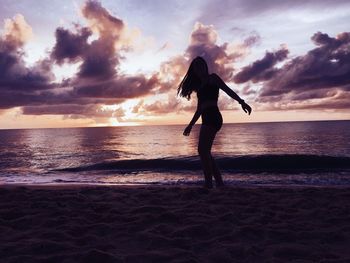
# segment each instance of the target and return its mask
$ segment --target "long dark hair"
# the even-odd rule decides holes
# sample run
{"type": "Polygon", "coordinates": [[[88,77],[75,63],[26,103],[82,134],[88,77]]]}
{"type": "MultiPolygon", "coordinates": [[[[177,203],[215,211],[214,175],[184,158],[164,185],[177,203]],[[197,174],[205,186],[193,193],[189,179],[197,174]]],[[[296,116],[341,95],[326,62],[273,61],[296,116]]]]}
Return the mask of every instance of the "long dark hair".
{"type": "Polygon", "coordinates": [[[196,63],[201,63],[206,66],[207,73],[208,71],[208,67],[206,62],[202,57],[198,56],[194,59],[193,59],[186,74],[183,79],[179,85],[178,89],[177,94],[190,100],[192,91],[197,91],[200,85],[201,85],[201,81],[196,74],[195,75],[194,68],[196,63]]]}

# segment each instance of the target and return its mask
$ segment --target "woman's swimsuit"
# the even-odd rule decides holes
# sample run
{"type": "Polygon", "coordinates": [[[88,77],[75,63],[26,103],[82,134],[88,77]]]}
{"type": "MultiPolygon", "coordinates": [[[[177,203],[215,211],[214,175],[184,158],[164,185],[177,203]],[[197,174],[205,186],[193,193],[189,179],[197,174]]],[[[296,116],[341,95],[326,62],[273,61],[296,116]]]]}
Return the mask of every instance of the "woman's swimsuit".
{"type": "MultiPolygon", "coordinates": [[[[209,106],[203,109],[201,113],[202,121],[202,125],[210,126],[215,128],[217,133],[217,131],[219,131],[222,125],[223,121],[222,116],[218,108],[218,106],[214,105],[213,106],[209,106]]],[[[198,90],[197,95],[199,102],[200,105],[208,101],[210,105],[211,102],[216,102],[215,105],[217,102],[219,93],[219,89],[220,88],[215,85],[211,84],[210,78],[208,82],[208,83],[198,90]]]]}
{"type": "Polygon", "coordinates": [[[211,106],[207,108],[206,108],[203,110],[201,115],[202,119],[202,125],[210,126],[215,128],[216,130],[216,132],[218,132],[222,126],[223,122],[222,116],[217,106],[211,106]]]}

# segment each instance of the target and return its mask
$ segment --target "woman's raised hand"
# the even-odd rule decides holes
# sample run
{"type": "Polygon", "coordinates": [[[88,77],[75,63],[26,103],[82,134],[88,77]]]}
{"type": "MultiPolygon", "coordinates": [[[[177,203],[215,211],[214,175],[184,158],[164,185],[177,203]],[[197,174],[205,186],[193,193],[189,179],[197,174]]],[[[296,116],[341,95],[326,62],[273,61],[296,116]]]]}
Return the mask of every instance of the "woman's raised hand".
{"type": "Polygon", "coordinates": [[[243,102],[242,104],[241,102],[242,109],[247,113],[249,114],[247,115],[250,115],[252,110],[251,108],[247,103],[243,102]]]}

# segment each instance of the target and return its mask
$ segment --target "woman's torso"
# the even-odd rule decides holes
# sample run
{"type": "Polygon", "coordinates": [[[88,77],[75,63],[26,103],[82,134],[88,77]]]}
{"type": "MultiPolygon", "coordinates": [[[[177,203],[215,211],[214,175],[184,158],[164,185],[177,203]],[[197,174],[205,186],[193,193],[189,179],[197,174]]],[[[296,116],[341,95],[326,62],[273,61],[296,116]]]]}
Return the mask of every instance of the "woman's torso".
{"type": "Polygon", "coordinates": [[[209,75],[209,77],[207,83],[200,88],[197,92],[197,96],[201,110],[203,110],[212,107],[217,107],[219,92],[219,88],[214,82],[212,75],[209,75]]]}

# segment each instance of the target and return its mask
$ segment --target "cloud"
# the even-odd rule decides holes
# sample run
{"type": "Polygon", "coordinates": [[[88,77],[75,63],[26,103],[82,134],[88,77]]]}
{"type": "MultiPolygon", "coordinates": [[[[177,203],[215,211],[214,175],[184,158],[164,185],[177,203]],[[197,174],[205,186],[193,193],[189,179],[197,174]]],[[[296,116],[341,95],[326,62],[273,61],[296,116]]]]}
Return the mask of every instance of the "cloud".
{"type": "Polygon", "coordinates": [[[251,47],[255,45],[260,44],[261,40],[261,36],[256,32],[254,31],[245,39],[244,40],[244,46],[249,47],[251,47]]]}
{"type": "Polygon", "coordinates": [[[118,39],[124,27],[124,22],[120,19],[116,17],[111,15],[98,1],[88,0],[82,7],[81,11],[83,15],[87,20],[91,29],[98,32],[101,37],[107,39],[113,39],[114,41],[118,39]]]}
{"type": "MultiPolygon", "coordinates": [[[[218,44],[218,34],[212,25],[204,25],[198,22],[195,25],[190,37],[190,43],[185,52],[185,56],[191,61],[197,56],[201,56],[207,61],[210,72],[214,72],[220,75],[223,80],[228,81],[232,80],[234,68],[233,63],[239,58],[240,58],[245,54],[239,49],[231,49],[229,43],[218,44]]],[[[249,46],[259,39],[257,38],[249,38],[249,40],[244,40],[246,41],[245,45],[249,46]]]]}
{"type": "Polygon", "coordinates": [[[197,22],[194,26],[190,36],[190,41],[183,54],[180,54],[169,59],[161,64],[158,76],[160,87],[157,92],[167,92],[173,89],[175,94],[178,86],[187,71],[190,64],[193,59],[198,56],[202,56],[208,63],[209,71],[219,74],[224,81],[232,81],[234,70],[235,72],[234,63],[238,60],[246,56],[252,46],[256,44],[261,40],[258,34],[254,32],[240,43],[236,44],[226,42],[222,44],[218,43],[218,34],[213,25],[207,25],[197,22]]]}
{"type": "Polygon", "coordinates": [[[4,34],[0,38],[0,90],[1,94],[0,99],[0,109],[4,109],[19,106],[23,103],[25,103],[27,98],[34,99],[35,95],[34,94],[44,90],[52,89],[57,86],[52,81],[54,80],[54,76],[51,71],[51,63],[47,58],[36,62],[33,66],[27,67],[23,59],[24,53],[23,48],[26,42],[32,36],[32,29],[26,22],[22,15],[16,15],[13,20],[7,19],[5,22],[5,27],[4,34]]]}
{"type": "Polygon", "coordinates": [[[125,115],[119,108],[117,111],[113,110],[107,110],[103,108],[103,104],[89,104],[85,105],[69,104],[59,104],[57,105],[50,105],[28,106],[22,107],[22,114],[29,115],[63,115],[67,118],[108,118],[113,116],[117,114],[119,118],[125,115]]]}
{"type": "Polygon", "coordinates": [[[115,98],[126,99],[140,97],[147,95],[156,85],[159,80],[155,77],[147,78],[143,75],[139,75],[129,76],[120,75],[118,78],[114,78],[110,80],[98,82],[90,84],[87,83],[81,86],[77,86],[73,89],[77,96],[81,97],[102,98],[115,98]]]}
{"type": "MultiPolygon", "coordinates": [[[[81,13],[87,24],[75,25],[71,28],[57,28],[55,32],[56,41],[48,56],[31,66],[26,65],[24,61],[24,46],[32,36],[32,30],[22,15],[17,15],[11,20],[6,20],[4,33],[0,38],[0,110],[21,107],[23,114],[38,115],[61,115],[71,118],[106,118],[114,116],[123,116],[123,109],[103,109],[104,105],[118,105],[129,99],[137,98],[141,101],[132,109],[133,113],[148,115],[162,114],[195,110],[195,101],[186,104],[176,99],[177,87],[187,70],[192,59],[199,55],[204,57],[208,63],[210,71],[218,74],[226,82],[242,83],[242,94],[255,98],[261,109],[337,109],[348,107],[350,88],[350,33],[345,32],[333,37],[321,32],[316,33],[311,39],[316,47],[303,55],[289,57],[289,51],[285,46],[273,51],[269,51],[260,59],[238,70],[236,62],[245,58],[253,46],[259,44],[262,39],[255,31],[239,43],[220,42],[218,32],[214,26],[196,22],[189,37],[189,43],[182,53],[174,56],[162,63],[158,72],[147,75],[142,74],[126,75],[120,69],[125,53],[132,51],[134,33],[122,19],[112,14],[97,1],[89,0],[82,6],[81,13]],[[53,65],[61,66],[66,63],[78,63],[78,69],[75,75],[60,82],[56,80],[52,70],[53,65]],[[153,101],[155,95],[161,95],[165,99],[153,101]],[[147,96],[152,96],[152,103],[147,102],[147,96]]],[[[233,108],[224,98],[219,104],[227,108],[233,108]]]]}
{"type": "Polygon", "coordinates": [[[158,101],[151,103],[147,104],[143,104],[142,108],[139,109],[139,112],[144,113],[142,114],[152,115],[172,113],[173,113],[179,110],[176,108],[179,106],[179,102],[176,100],[169,98],[167,100],[163,101],[158,101]]]}
{"type": "Polygon", "coordinates": [[[265,84],[261,92],[261,96],[270,96],[284,94],[292,92],[301,92],[318,89],[329,89],[333,88],[348,89],[350,82],[350,32],[345,32],[340,34],[333,38],[325,34],[318,32],[312,36],[311,40],[318,46],[302,56],[297,56],[287,63],[276,73],[274,77],[265,84]]]}
{"type": "Polygon", "coordinates": [[[242,68],[241,71],[234,76],[234,83],[242,83],[246,82],[250,80],[253,82],[257,82],[266,80],[271,79],[278,70],[273,68],[277,63],[282,61],[286,59],[288,55],[289,51],[284,47],[274,52],[266,52],[265,56],[261,59],[256,61],[250,65],[242,68]]]}
{"type": "Polygon", "coordinates": [[[216,23],[214,24],[227,23],[228,21],[248,19],[270,13],[280,14],[282,12],[292,9],[301,9],[299,8],[321,11],[326,7],[332,8],[350,4],[347,0],[288,0],[281,1],[279,0],[248,0],[250,1],[242,0],[223,0],[219,1],[207,1],[202,7],[197,18],[198,21],[205,21],[208,23],[216,23]]]}
{"type": "Polygon", "coordinates": [[[120,19],[110,14],[99,2],[90,0],[83,5],[81,12],[87,21],[91,30],[99,35],[98,39],[94,40],[87,47],[86,52],[84,52],[82,58],[83,62],[78,73],[79,77],[85,77],[106,78],[113,77],[116,73],[116,68],[120,61],[120,54],[118,51],[117,46],[124,29],[124,22],[120,19]]]}
{"type": "Polygon", "coordinates": [[[116,78],[118,74],[118,68],[123,57],[123,53],[133,48],[130,46],[136,31],[128,29],[122,19],[116,17],[110,14],[99,2],[89,0],[82,7],[81,12],[88,25],[87,27],[75,26],[75,31],[62,28],[56,29],[56,43],[51,54],[52,59],[58,64],[65,62],[72,63],[82,61],[75,79],[75,83],[82,79],[97,80],[116,78]],[[90,39],[93,35],[93,40],[90,39]]]}
{"type": "Polygon", "coordinates": [[[55,61],[60,65],[64,63],[64,62],[73,63],[77,62],[88,49],[88,42],[87,44],[88,37],[90,37],[92,33],[89,28],[83,27],[85,28],[77,28],[77,32],[75,33],[63,28],[57,28],[55,34],[56,41],[55,45],[52,50],[51,54],[51,58],[55,61]]]}
{"type": "Polygon", "coordinates": [[[119,63],[120,57],[116,45],[123,30],[124,24],[122,20],[111,15],[106,9],[102,7],[100,3],[95,1],[87,1],[83,6],[81,10],[84,17],[87,21],[91,30],[97,33],[100,36],[95,40],[90,43],[92,44],[87,44],[86,52],[82,53],[82,62],[78,76],[84,78],[84,77],[91,78],[106,78],[113,77],[116,73],[116,68],[119,63]]]}
{"type": "Polygon", "coordinates": [[[172,113],[179,113],[189,111],[194,111],[197,105],[198,104],[194,101],[183,103],[181,103],[181,100],[176,98],[174,94],[169,94],[167,95],[163,95],[161,99],[160,98],[154,101],[150,102],[145,102],[145,100],[140,100],[138,104],[133,107],[132,111],[133,113],[145,116],[156,116],[160,114],[162,115],[172,113]]]}
{"type": "Polygon", "coordinates": [[[243,95],[249,96],[248,95],[256,94],[257,92],[257,91],[252,89],[250,86],[251,85],[247,85],[243,87],[241,91],[243,95]]]}
{"type": "Polygon", "coordinates": [[[307,91],[300,94],[292,94],[269,97],[260,97],[256,105],[261,110],[277,111],[284,110],[322,110],[341,111],[348,110],[350,106],[350,92],[346,91],[338,90],[318,90],[314,91],[307,91]]]}
{"type": "Polygon", "coordinates": [[[15,48],[22,47],[27,41],[33,37],[33,34],[32,29],[21,14],[18,14],[13,17],[13,19],[5,19],[4,32],[4,42],[8,43],[15,48]]]}
{"type": "MultiPolygon", "coordinates": [[[[227,82],[232,78],[233,64],[238,58],[244,57],[250,47],[261,40],[256,32],[235,46],[229,43],[218,44],[218,35],[213,26],[207,26],[200,23],[196,23],[190,36],[190,42],[184,53],[171,58],[161,64],[159,72],[155,72],[152,76],[146,78],[143,74],[133,75],[123,75],[117,71],[120,60],[118,45],[104,47],[105,43],[100,37],[89,43],[92,28],[75,27],[75,32],[60,28],[56,30],[56,43],[50,57],[59,64],[64,62],[71,63],[83,61],[76,76],[66,81],[64,87],[73,87],[56,101],[59,106],[51,107],[46,112],[43,106],[37,112],[32,108],[24,110],[23,114],[50,114],[68,112],[70,108],[75,112],[80,109],[85,112],[83,107],[78,107],[77,103],[83,105],[91,102],[108,104],[119,103],[127,99],[147,97],[151,94],[168,94],[167,100],[140,104],[132,111],[145,115],[193,110],[193,105],[183,105],[172,98],[176,96],[177,86],[186,71],[191,60],[198,55],[204,56],[213,72],[219,72],[227,82]],[[90,57],[99,59],[99,62],[89,62],[90,57]],[[66,109],[62,109],[62,102],[69,103],[66,109]],[[111,61],[115,54],[118,60],[111,61]],[[86,65],[91,65],[90,70],[86,70],[86,65]],[[103,51],[103,55],[98,54],[103,51]]],[[[104,32],[104,38],[109,37],[103,26],[99,27],[95,18],[100,16],[95,15],[93,26],[104,32]]],[[[100,10],[104,17],[108,17],[101,9],[94,6],[93,10],[100,10]]],[[[118,42],[116,37],[111,41],[107,41],[107,43],[118,42]]]]}
{"type": "MultiPolygon", "coordinates": [[[[64,33],[71,39],[81,41],[80,49],[75,49],[71,58],[82,62],[77,75],[69,81],[69,85],[73,86],[73,94],[80,98],[88,97],[89,98],[105,98],[108,105],[111,98],[120,99],[126,99],[144,96],[157,86],[157,79],[155,76],[147,77],[141,74],[135,75],[127,75],[117,72],[122,59],[122,52],[128,49],[129,41],[125,35],[131,31],[125,32],[126,28],[125,23],[120,19],[110,14],[99,2],[93,1],[87,1],[82,8],[82,13],[89,25],[89,28],[81,28],[75,33],[64,33]],[[88,41],[91,32],[97,33],[98,37],[90,43],[88,41]]],[[[73,41],[68,41],[72,47],[75,48],[77,44],[73,41]]],[[[58,38],[55,48],[60,46],[60,42],[58,38]]]]}
{"type": "MultiPolygon", "coordinates": [[[[162,63],[159,71],[147,76],[142,74],[128,75],[119,72],[119,67],[123,60],[123,53],[132,50],[132,41],[135,31],[130,30],[123,20],[113,15],[98,2],[90,0],[82,6],[81,13],[87,22],[84,26],[76,24],[70,29],[60,27],[56,29],[55,34],[56,41],[50,52],[49,57],[37,62],[33,67],[27,67],[23,60],[24,53],[22,47],[29,37],[30,26],[24,23],[24,17],[14,19],[13,26],[8,25],[5,37],[0,40],[0,54],[3,58],[0,65],[1,73],[0,88],[3,92],[0,101],[0,109],[6,109],[16,107],[22,107],[23,114],[39,115],[52,114],[71,116],[100,116],[98,109],[105,105],[119,104],[128,99],[135,98],[143,98],[152,94],[168,94],[168,101],[140,104],[138,108],[133,110],[154,113],[159,112],[182,111],[192,109],[194,105],[180,105],[177,101],[172,99],[176,94],[177,86],[186,71],[191,60],[200,54],[207,60],[211,70],[220,74],[224,80],[228,81],[232,79],[233,63],[239,58],[244,57],[248,48],[261,40],[257,34],[250,36],[237,46],[227,43],[219,44],[217,32],[213,26],[196,23],[191,33],[188,47],[180,54],[162,63]],[[76,75],[57,83],[51,70],[54,64],[62,65],[66,63],[80,63],[76,75]]],[[[102,114],[113,114],[112,110],[102,114]]]]}
{"type": "MultiPolygon", "coordinates": [[[[274,53],[269,52],[261,59],[254,62],[250,65],[245,67],[235,76],[234,80],[238,83],[242,83],[250,81],[254,83],[258,82],[262,83],[262,87],[259,91],[258,102],[267,104],[271,102],[275,103],[279,102],[282,106],[288,104],[288,109],[311,108],[322,108],[326,109],[330,107],[338,109],[347,105],[340,96],[334,96],[340,92],[343,95],[350,91],[350,32],[344,32],[332,37],[325,33],[317,32],[311,38],[316,47],[303,55],[294,57],[286,61],[283,66],[278,68],[274,65],[280,61],[285,60],[288,52],[287,50],[282,49],[274,53]],[[311,105],[306,107],[305,101],[311,105]],[[336,102],[340,99],[339,104],[336,102]]],[[[278,109],[274,104],[273,108],[278,109]]]]}
{"type": "MultiPolygon", "coordinates": [[[[105,105],[118,104],[130,98],[141,97],[149,93],[159,83],[156,76],[147,77],[141,74],[133,75],[126,75],[118,72],[118,68],[122,59],[122,52],[128,50],[131,38],[125,35],[132,31],[124,32],[125,25],[122,20],[112,15],[96,1],[87,1],[83,6],[81,11],[87,22],[88,26],[74,25],[74,29],[57,28],[55,33],[56,41],[48,58],[39,61],[32,67],[26,66],[23,60],[24,52],[22,48],[27,38],[30,26],[26,24],[23,16],[17,16],[10,24],[9,20],[6,25],[5,35],[0,39],[0,109],[6,109],[14,107],[23,107],[23,114],[32,114],[36,115],[51,114],[92,117],[97,115],[98,109],[105,105]],[[53,64],[61,65],[65,63],[76,63],[81,62],[76,75],[57,83],[52,72],[53,64]],[[92,40],[92,34],[96,34],[92,40]]],[[[104,111],[104,115],[108,114],[112,117],[113,111],[104,111]]]]}
{"type": "Polygon", "coordinates": [[[41,95],[44,91],[47,94],[48,90],[52,90],[60,86],[52,81],[54,81],[54,76],[51,70],[52,66],[50,59],[45,59],[37,61],[33,66],[27,67],[23,59],[24,54],[23,47],[31,29],[24,19],[22,15],[17,15],[13,21],[7,20],[5,24],[6,29],[4,35],[0,37],[0,90],[1,94],[0,99],[0,109],[6,109],[26,105],[45,103],[45,101],[41,95]]]}
{"type": "Polygon", "coordinates": [[[158,53],[170,48],[171,48],[171,44],[168,42],[165,43],[158,49],[156,53],[158,53]]]}

